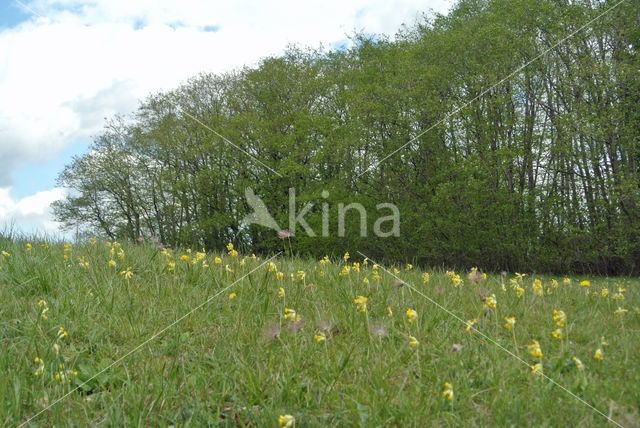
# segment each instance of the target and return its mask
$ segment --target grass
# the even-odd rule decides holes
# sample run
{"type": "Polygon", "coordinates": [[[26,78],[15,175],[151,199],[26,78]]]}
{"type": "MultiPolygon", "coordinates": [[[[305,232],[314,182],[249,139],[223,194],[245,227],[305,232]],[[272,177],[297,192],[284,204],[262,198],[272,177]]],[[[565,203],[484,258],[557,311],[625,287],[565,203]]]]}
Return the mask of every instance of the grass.
{"type": "Polygon", "coordinates": [[[416,426],[529,425],[603,426],[610,423],[590,405],[623,426],[640,425],[639,310],[638,279],[572,277],[554,287],[550,276],[527,275],[519,284],[514,275],[485,277],[475,284],[461,271],[459,287],[446,272],[432,271],[426,284],[421,269],[404,267],[378,268],[379,280],[374,279],[373,263],[353,254],[350,260],[332,260],[330,264],[282,255],[274,259],[270,270],[267,260],[238,255],[173,251],[171,256],[147,244],[105,245],[104,241],[66,247],[34,242],[28,252],[26,240],[0,238],[0,250],[11,255],[0,257],[0,372],[0,423],[5,426],[107,425],[112,426],[221,425],[278,426],[279,415],[294,415],[296,426],[416,426]],[[530,366],[540,361],[527,348],[535,338],[541,344],[543,373],[555,382],[533,373],[530,366]],[[562,339],[553,338],[553,309],[566,313],[562,339]],[[353,299],[367,297],[366,312],[359,311],[353,299]],[[485,297],[495,294],[496,308],[488,311],[485,297]],[[506,315],[517,318],[512,331],[504,327],[506,315]],[[452,385],[453,401],[445,398],[445,381],[452,385]],[[284,318],[285,307],[297,311],[292,321],[284,318]],[[535,278],[541,280],[542,296],[534,294],[535,278]],[[416,310],[415,321],[409,322],[406,310],[416,310]],[[467,333],[465,320],[478,320],[467,333]],[[597,348],[601,348],[603,360],[593,358],[597,348]],[[580,359],[585,369],[580,370],[573,356],[580,359]],[[616,316],[618,306],[630,311],[616,316]],[[132,278],[122,274],[131,266],[132,278]],[[518,299],[516,285],[525,291],[518,299]],[[517,355],[525,364],[495,344],[517,355]],[[419,342],[411,347],[411,335],[419,342]],[[590,287],[579,285],[588,278],[590,287]]]}

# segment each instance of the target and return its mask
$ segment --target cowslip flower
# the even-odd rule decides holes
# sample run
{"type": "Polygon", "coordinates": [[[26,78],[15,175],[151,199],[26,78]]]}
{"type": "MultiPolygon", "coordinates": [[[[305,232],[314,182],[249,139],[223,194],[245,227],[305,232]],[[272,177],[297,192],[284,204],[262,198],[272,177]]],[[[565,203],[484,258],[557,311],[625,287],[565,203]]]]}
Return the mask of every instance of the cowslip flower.
{"type": "Polygon", "coordinates": [[[68,334],[66,330],[61,326],[58,331],[57,338],[59,339],[68,336],[68,334]]]}
{"type": "Polygon", "coordinates": [[[3,250],[1,253],[3,257],[4,258],[8,258],[12,255],[11,254],[3,250]]]}
{"type": "Polygon", "coordinates": [[[562,339],[562,330],[563,329],[559,328],[553,331],[552,332],[552,336],[557,339],[562,339]]]}
{"type": "Polygon", "coordinates": [[[609,292],[608,288],[602,288],[601,291],[601,296],[603,297],[607,297],[609,293],[609,292]]]}
{"type": "Polygon", "coordinates": [[[230,294],[229,297],[230,300],[234,299],[234,298],[238,295],[234,292],[230,294]]]}
{"type": "Polygon", "coordinates": [[[504,317],[504,319],[506,322],[504,325],[505,328],[510,330],[511,329],[515,326],[516,319],[514,318],[516,317],[504,317]]]}
{"type": "Polygon", "coordinates": [[[469,333],[470,333],[471,327],[475,324],[477,323],[477,319],[472,319],[474,320],[467,320],[466,322],[466,326],[465,331],[469,333]]]}
{"type": "Polygon", "coordinates": [[[364,277],[362,282],[365,284],[369,284],[369,279],[366,277],[364,277]]]}
{"type": "Polygon", "coordinates": [[[585,287],[589,287],[591,285],[589,280],[584,280],[580,282],[580,286],[585,287]]]}
{"type": "Polygon", "coordinates": [[[367,303],[368,299],[367,297],[358,295],[357,298],[353,301],[356,305],[358,310],[361,312],[366,312],[367,310],[367,303]]]}
{"type": "Polygon", "coordinates": [[[537,363],[533,365],[531,365],[531,367],[532,373],[541,376],[543,373],[543,368],[542,363],[537,363]]]}
{"type": "Polygon", "coordinates": [[[452,401],[454,397],[454,394],[452,386],[449,382],[445,382],[444,385],[445,388],[443,392],[443,398],[444,396],[447,400],[452,401]]]}
{"type": "Polygon", "coordinates": [[[319,331],[314,335],[314,338],[318,344],[326,340],[326,336],[324,332],[320,331],[319,331]]]}
{"type": "Polygon", "coordinates": [[[216,256],[214,259],[214,264],[220,264],[222,260],[221,259],[221,258],[216,256]]]}
{"type": "Polygon", "coordinates": [[[27,252],[31,251],[32,247],[32,244],[31,243],[27,243],[26,246],[26,250],[27,252]]]}
{"type": "Polygon", "coordinates": [[[578,370],[583,370],[584,368],[584,367],[580,359],[579,359],[575,356],[573,356],[572,359],[575,363],[578,370]]]}
{"type": "Polygon", "coordinates": [[[533,341],[532,339],[532,344],[527,346],[529,350],[531,355],[534,357],[540,358],[544,357],[542,352],[538,341],[534,339],[533,341]]]}
{"type": "Polygon", "coordinates": [[[346,252],[343,257],[343,260],[346,262],[350,257],[349,252],[346,252]]]}
{"type": "Polygon", "coordinates": [[[282,298],[285,297],[285,291],[283,287],[280,287],[277,294],[278,298],[282,298]]]}
{"type": "Polygon", "coordinates": [[[389,305],[387,308],[387,315],[390,319],[393,315],[393,312],[391,307],[389,305]]]}
{"type": "Polygon", "coordinates": [[[423,274],[422,272],[422,277],[423,283],[427,283],[428,282],[430,278],[430,274],[426,272],[424,272],[423,274]]]}
{"type": "Polygon", "coordinates": [[[594,358],[601,361],[603,360],[603,354],[601,349],[599,348],[595,351],[594,356],[594,358]]]}
{"type": "Polygon", "coordinates": [[[412,347],[417,347],[417,346],[419,343],[415,337],[410,335],[408,335],[409,342],[409,346],[412,347]]]}
{"type": "Polygon", "coordinates": [[[276,279],[281,280],[284,278],[284,273],[282,272],[276,272],[276,279]]]}
{"type": "Polygon", "coordinates": [[[485,298],[485,302],[488,308],[495,309],[497,305],[497,301],[494,293],[492,295],[485,298]]]}
{"type": "Polygon", "coordinates": [[[559,311],[554,309],[553,312],[553,320],[557,322],[556,323],[558,327],[564,327],[564,325],[566,321],[566,315],[563,311],[559,311]]]}
{"type": "Polygon", "coordinates": [[[284,319],[288,320],[294,322],[292,321],[300,320],[300,315],[298,315],[294,309],[289,308],[285,308],[284,311],[284,319]]]}
{"type": "Polygon", "coordinates": [[[406,269],[407,271],[413,269],[413,265],[408,263],[407,262],[406,269]]]}
{"type": "Polygon", "coordinates": [[[132,267],[128,267],[128,269],[126,270],[121,271],[120,274],[126,280],[130,280],[133,276],[132,267]]]}
{"type": "Polygon", "coordinates": [[[108,263],[108,267],[116,267],[116,262],[112,259],[110,259],[108,263]]]}
{"type": "Polygon", "coordinates": [[[629,311],[629,310],[624,308],[618,307],[619,308],[615,311],[614,312],[615,315],[623,315],[629,311]]]}
{"type": "Polygon", "coordinates": [[[282,428],[289,428],[295,425],[295,420],[294,416],[287,414],[283,415],[280,415],[278,421],[281,427],[282,428]]]}
{"type": "Polygon", "coordinates": [[[86,270],[90,269],[89,268],[89,263],[85,260],[85,256],[82,256],[78,258],[78,265],[82,268],[86,270]]]}
{"type": "Polygon", "coordinates": [[[409,308],[406,312],[406,315],[409,323],[413,323],[417,317],[418,313],[414,310],[409,308]]]}

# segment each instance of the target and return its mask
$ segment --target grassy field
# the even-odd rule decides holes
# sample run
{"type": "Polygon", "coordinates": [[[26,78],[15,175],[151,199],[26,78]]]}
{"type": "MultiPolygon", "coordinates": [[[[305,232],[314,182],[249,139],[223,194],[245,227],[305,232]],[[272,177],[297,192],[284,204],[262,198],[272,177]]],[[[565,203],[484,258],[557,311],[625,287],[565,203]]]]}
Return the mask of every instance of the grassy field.
{"type": "Polygon", "coordinates": [[[4,426],[157,426],[281,426],[487,426],[603,426],[617,423],[625,427],[640,425],[640,308],[637,279],[502,275],[483,275],[478,272],[423,271],[412,266],[378,267],[354,250],[348,258],[320,261],[291,257],[286,253],[269,260],[231,251],[215,254],[184,250],[165,251],[146,244],[117,244],[95,241],[65,246],[0,238],[0,373],[0,423],[4,426]]]}

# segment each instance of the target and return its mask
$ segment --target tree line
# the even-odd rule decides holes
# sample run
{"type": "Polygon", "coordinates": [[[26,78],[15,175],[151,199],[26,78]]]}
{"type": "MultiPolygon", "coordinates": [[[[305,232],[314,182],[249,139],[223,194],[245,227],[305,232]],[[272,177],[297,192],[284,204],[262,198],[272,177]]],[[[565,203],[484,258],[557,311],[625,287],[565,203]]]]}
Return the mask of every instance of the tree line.
{"type": "Polygon", "coordinates": [[[447,15],[425,14],[420,21],[400,29],[394,38],[355,33],[348,48],[331,50],[290,47],[284,54],[263,59],[257,66],[222,74],[200,74],[175,89],[148,96],[131,116],[111,118],[93,142],[91,153],[75,158],[59,175],[59,184],[71,190],[65,199],[54,203],[55,218],[68,228],[77,228],[118,240],[155,236],[166,245],[222,249],[227,242],[256,253],[269,253],[283,247],[273,230],[242,222],[251,209],[244,194],[248,187],[261,198],[279,225],[289,224],[289,188],[295,189],[297,204],[314,203],[304,218],[313,230],[322,230],[323,204],[329,204],[330,235],[311,237],[299,232],[290,240],[295,252],[318,257],[358,250],[373,259],[388,262],[409,260],[422,265],[468,268],[474,266],[493,271],[586,272],[602,274],[637,274],[640,269],[640,64],[640,7],[638,3],[588,0],[460,0],[447,15]],[[368,231],[372,231],[379,203],[393,203],[400,211],[400,236],[360,236],[360,214],[353,209],[346,214],[345,236],[337,236],[338,203],[361,203],[368,213],[368,231]]]}

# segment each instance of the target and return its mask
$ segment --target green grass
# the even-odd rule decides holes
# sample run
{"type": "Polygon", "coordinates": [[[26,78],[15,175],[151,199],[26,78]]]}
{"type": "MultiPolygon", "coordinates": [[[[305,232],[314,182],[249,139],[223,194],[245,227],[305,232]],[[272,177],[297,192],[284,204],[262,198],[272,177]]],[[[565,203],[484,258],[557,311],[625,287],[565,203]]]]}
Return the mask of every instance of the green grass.
{"type": "Polygon", "coordinates": [[[551,277],[526,275],[520,299],[506,277],[503,292],[500,277],[491,275],[474,285],[462,271],[463,284],[456,288],[445,272],[432,271],[428,283],[423,283],[421,270],[397,267],[397,276],[408,284],[398,287],[394,276],[379,268],[380,281],[373,280],[372,262],[341,276],[342,267],[363,259],[354,250],[348,263],[334,259],[331,264],[281,255],[273,260],[278,270],[269,273],[264,260],[224,254],[209,254],[195,265],[179,258],[186,252],[173,251],[174,270],[170,272],[166,255],[149,245],[122,244],[122,260],[100,241],[71,247],[66,260],[62,244],[45,248],[37,241],[28,252],[25,241],[0,239],[0,249],[11,256],[0,256],[0,425],[55,426],[75,425],[136,426],[235,425],[277,426],[279,414],[292,414],[298,426],[475,426],[607,426],[607,419],[544,377],[533,374],[530,365],[537,362],[526,347],[536,338],[541,344],[544,374],[623,426],[636,426],[640,423],[639,316],[638,279],[592,277],[590,287],[580,287],[581,278],[573,276],[570,283],[551,287],[551,277]],[[563,341],[553,338],[553,309],[565,311],[567,318],[563,341]],[[496,312],[487,313],[482,294],[497,296],[496,312]],[[284,308],[293,308],[301,317],[301,322],[284,320],[284,308]],[[359,295],[368,297],[366,312],[359,312],[353,300],[359,295]],[[515,338],[504,326],[504,316],[515,316],[515,338]],[[535,295],[532,285],[536,277],[551,294],[535,295]],[[443,395],[445,381],[453,385],[454,399],[449,402],[443,395]],[[470,333],[458,318],[479,321],[470,333]],[[417,319],[410,324],[405,313],[408,308],[417,310],[417,319]],[[313,335],[324,330],[327,340],[318,344],[313,335]],[[132,266],[133,277],[127,281],[120,272],[132,266]],[[603,348],[603,361],[593,358],[596,348],[603,348]],[[500,348],[496,343],[524,359],[526,365],[500,348]],[[46,301],[46,321],[41,315],[40,299],[46,301]],[[34,374],[39,368],[36,357],[44,361],[44,373],[34,374]],[[620,287],[624,301],[610,298],[620,287]],[[584,371],[577,369],[573,356],[582,360],[584,371]],[[411,348],[408,335],[414,336],[420,344],[411,348]],[[623,315],[613,314],[619,306],[630,311],[623,315]],[[462,345],[460,352],[451,352],[453,343],[462,345]],[[78,262],[83,255],[89,267],[85,269],[78,262]],[[69,335],[57,338],[61,326],[69,335]],[[295,278],[298,271],[305,271],[305,279],[295,278]],[[278,298],[278,288],[283,287],[286,296],[278,298]],[[602,297],[601,288],[609,288],[609,296],[602,297]],[[54,378],[61,372],[68,380],[54,378]],[[118,266],[108,267],[111,258],[118,266]]]}

